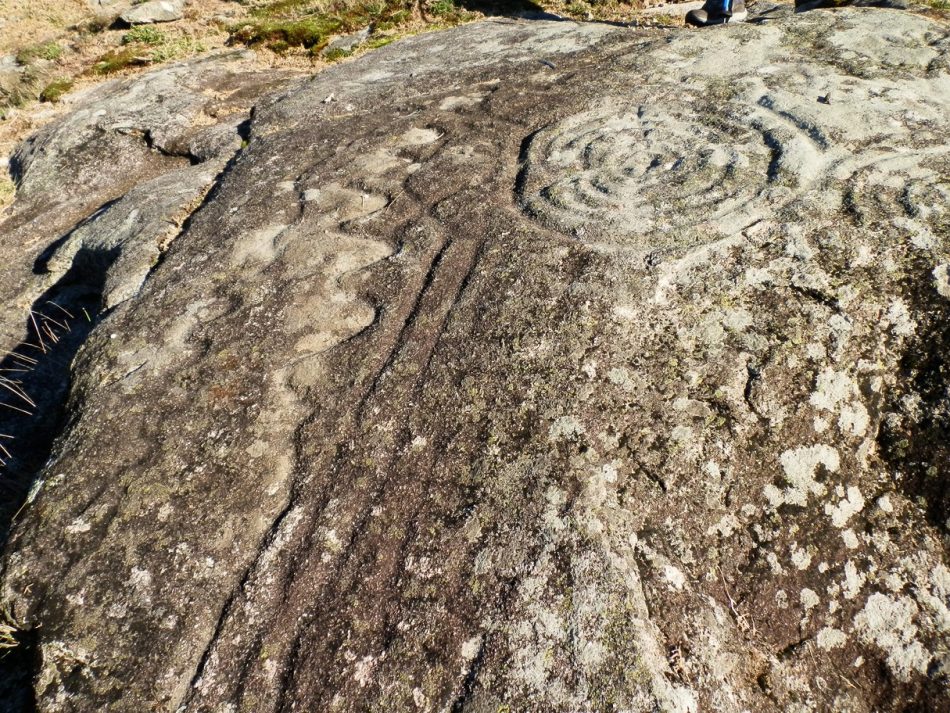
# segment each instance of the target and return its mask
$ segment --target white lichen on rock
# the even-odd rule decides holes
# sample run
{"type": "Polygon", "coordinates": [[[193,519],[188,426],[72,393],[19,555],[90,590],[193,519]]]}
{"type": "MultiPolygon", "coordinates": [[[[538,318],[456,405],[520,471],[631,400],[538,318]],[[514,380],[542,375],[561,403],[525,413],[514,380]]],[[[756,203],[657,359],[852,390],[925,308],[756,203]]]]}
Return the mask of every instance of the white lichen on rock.
{"type": "Polygon", "coordinates": [[[585,428],[575,416],[567,415],[558,417],[548,431],[550,440],[554,441],[565,440],[580,436],[585,433],[585,428]]]}
{"type": "Polygon", "coordinates": [[[825,513],[831,517],[833,526],[843,528],[854,515],[862,511],[865,505],[865,501],[859,488],[855,486],[849,486],[847,489],[847,497],[839,501],[837,505],[831,503],[825,504],[825,513]]]}
{"type": "Polygon", "coordinates": [[[816,642],[819,647],[824,650],[832,650],[844,646],[848,639],[845,633],[838,629],[831,627],[824,627],[816,634],[816,642]]]}
{"type": "Polygon", "coordinates": [[[765,487],[765,495],[773,507],[786,503],[794,505],[806,506],[810,495],[824,495],[827,487],[815,479],[819,466],[831,473],[837,472],[840,466],[838,450],[822,443],[814,446],[805,446],[785,451],[779,457],[788,487],[782,490],[770,484],[765,487]]]}
{"type": "Polygon", "coordinates": [[[875,644],[886,653],[888,666],[897,678],[904,681],[909,680],[912,674],[926,674],[928,665],[932,656],[917,639],[918,629],[915,620],[919,610],[913,599],[905,596],[890,597],[878,591],[869,596],[863,609],[855,618],[855,627],[862,639],[875,644]]]}

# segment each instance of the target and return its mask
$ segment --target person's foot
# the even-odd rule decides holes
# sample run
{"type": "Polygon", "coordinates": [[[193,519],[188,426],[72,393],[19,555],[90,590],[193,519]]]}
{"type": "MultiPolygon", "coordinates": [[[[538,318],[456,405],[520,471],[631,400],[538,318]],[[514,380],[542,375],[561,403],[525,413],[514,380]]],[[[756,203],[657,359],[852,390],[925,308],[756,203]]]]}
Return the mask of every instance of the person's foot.
{"type": "Polygon", "coordinates": [[[690,11],[686,16],[686,23],[699,27],[703,27],[744,21],[748,15],[745,5],[745,0],[707,0],[702,8],[690,11]]]}

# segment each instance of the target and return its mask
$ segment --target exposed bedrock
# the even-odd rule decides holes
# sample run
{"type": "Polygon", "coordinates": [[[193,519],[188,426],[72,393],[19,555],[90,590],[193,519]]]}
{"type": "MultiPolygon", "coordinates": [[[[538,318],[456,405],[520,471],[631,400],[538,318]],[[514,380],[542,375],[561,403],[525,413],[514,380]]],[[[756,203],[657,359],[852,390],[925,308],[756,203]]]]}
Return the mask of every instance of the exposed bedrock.
{"type": "Polygon", "coordinates": [[[945,710],[950,704],[950,502],[946,494],[950,432],[950,34],[945,24],[898,10],[814,11],[767,24],[657,35],[597,24],[499,19],[405,40],[259,100],[238,141],[200,161],[191,132],[205,110],[187,109],[119,137],[133,148],[123,186],[83,165],[48,163],[68,136],[53,129],[20,151],[20,231],[44,200],[105,207],[81,224],[41,233],[3,268],[29,303],[82,269],[101,308],[74,358],[64,417],[5,548],[0,601],[22,633],[21,664],[40,711],[413,711],[488,712],[945,710]],[[170,231],[153,221],[174,214],[170,231]]]}

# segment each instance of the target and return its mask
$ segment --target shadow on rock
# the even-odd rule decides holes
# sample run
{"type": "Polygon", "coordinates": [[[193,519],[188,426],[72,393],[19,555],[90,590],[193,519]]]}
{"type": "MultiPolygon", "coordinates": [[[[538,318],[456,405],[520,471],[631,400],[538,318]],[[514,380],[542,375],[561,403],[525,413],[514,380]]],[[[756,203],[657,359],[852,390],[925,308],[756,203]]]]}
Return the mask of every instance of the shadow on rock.
{"type": "MultiPolygon", "coordinates": [[[[101,310],[102,293],[107,271],[119,255],[117,250],[103,252],[84,249],[76,255],[71,268],[58,282],[40,296],[31,306],[22,342],[0,361],[0,503],[0,544],[5,543],[17,515],[28,499],[37,477],[48,458],[68,416],[65,407],[71,380],[70,367],[72,360],[92,330],[105,314],[101,310]]],[[[0,653],[0,713],[31,713],[36,710],[32,684],[33,677],[40,665],[35,631],[16,631],[16,646],[0,653]]],[[[35,266],[35,272],[46,273],[43,255],[35,266]]]]}
{"type": "Polygon", "coordinates": [[[923,285],[911,294],[915,315],[919,315],[917,339],[902,359],[900,367],[905,387],[892,396],[878,439],[883,457],[890,465],[898,487],[909,498],[918,503],[933,526],[946,533],[950,527],[950,491],[946,485],[950,474],[950,357],[950,311],[946,302],[929,283],[925,276],[914,284],[923,285]]]}
{"type": "MultiPolygon", "coordinates": [[[[44,292],[32,305],[24,328],[25,336],[18,346],[4,356],[0,364],[0,455],[3,463],[0,473],[0,543],[5,542],[16,514],[26,501],[39,471],[50,455],[56,435],[61,432],[65,415],[65,403],[70,383],[70,366],[73,358],[101,317],[101,298],[107,270],[118,256],[118,249],[103,252],[83,249],[75,257],[72,266],[57,283],[44,292]]],[[[37,272],[46,272],[42,256],[35,267],[37,272]]]]}

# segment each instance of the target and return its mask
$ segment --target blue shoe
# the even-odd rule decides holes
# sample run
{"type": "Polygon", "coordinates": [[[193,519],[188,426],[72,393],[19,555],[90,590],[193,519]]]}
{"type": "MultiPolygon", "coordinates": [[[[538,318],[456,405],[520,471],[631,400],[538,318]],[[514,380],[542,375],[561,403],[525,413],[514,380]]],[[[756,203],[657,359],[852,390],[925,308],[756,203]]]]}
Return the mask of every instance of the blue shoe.
{"type": "Polygon", "coordinates": [[[748,15],[745,5],[745,0],[707,0],[702,8],[690,11],[686,16],[686,23],[699,27],[703,27],[744,21],[748,15]]]}

